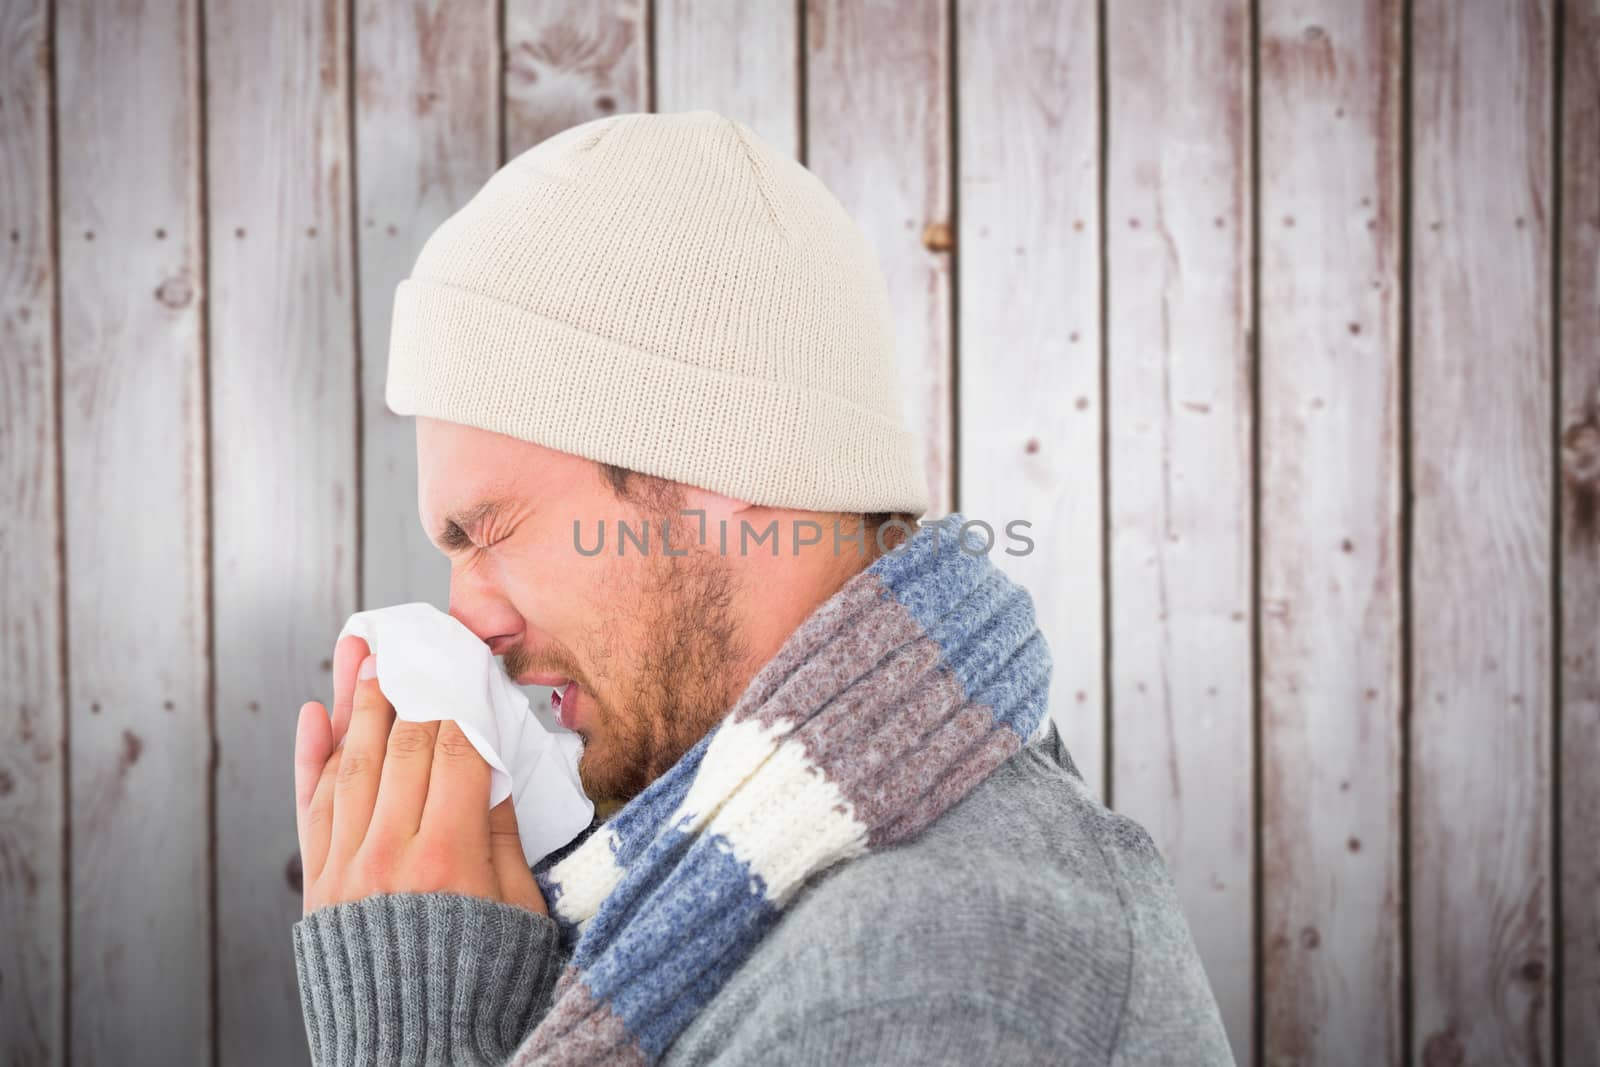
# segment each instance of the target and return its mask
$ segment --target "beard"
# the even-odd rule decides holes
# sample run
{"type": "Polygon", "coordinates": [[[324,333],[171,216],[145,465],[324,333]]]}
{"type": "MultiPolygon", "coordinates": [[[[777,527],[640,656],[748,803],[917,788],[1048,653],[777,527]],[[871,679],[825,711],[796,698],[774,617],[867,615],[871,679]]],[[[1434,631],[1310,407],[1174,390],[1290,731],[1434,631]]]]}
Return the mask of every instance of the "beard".
{"type": "MultiPolygon", "coordinates": [[[[582,646],[606,683],[603,690],[592,673],[578,669],[578,664],[542,657],[541,667],[577,680],[588,703],[580,732],[585,742],[578,769],[582,789],[600,807],[612,807],[629,801],[665,772],[729,712],[746,682],[739,673],[749,653],[740,639],[732,605],[735,581],[727,562],[710,549],[691,544],[688,556],[641,556],[639,579],[613,597],[610,616],[595,620],[593,639],[582,646]],[[643,643],[626,675],[613,669],[622,658],[611,654],[610,635],[629,632],[632,620],[643,620],[643,643]]],[[[507,653],[506,668],[514,675],[527,669],[519,648],[507,653]]]]}

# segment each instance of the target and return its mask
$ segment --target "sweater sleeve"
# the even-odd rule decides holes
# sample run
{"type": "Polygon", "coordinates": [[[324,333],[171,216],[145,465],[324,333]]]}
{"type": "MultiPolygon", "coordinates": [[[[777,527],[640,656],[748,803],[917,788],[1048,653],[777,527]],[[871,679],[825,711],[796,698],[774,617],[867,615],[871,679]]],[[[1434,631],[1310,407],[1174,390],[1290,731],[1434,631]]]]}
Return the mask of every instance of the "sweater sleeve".
{"type": "Polygon", "coordinates": [[[491,900],[451,893],[403,893],[378,895],[317,909],[293,926],[293,941],[303,1013],[313,1063],[322,1067],[349,1067],[353,1065],[496,1064],[504,1062],[547,1011],[555,981],[565,963],[555,922],[544,914],[491,900]]]}

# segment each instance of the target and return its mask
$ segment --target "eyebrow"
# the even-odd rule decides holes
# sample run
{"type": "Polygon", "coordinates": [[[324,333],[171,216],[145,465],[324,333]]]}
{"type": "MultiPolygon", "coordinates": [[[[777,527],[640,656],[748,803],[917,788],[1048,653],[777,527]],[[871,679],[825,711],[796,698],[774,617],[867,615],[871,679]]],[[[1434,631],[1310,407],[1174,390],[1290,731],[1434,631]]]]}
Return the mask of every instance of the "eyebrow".
{"type": "Polygon", "coordinates": [[[472,546],[470,533],[478,526],[497,516],[510,502],[507,498],[498,497],[486,500],[447,516],[442,527],[435,536],[435,542],[446,552],[460,551],[472,546]]]}

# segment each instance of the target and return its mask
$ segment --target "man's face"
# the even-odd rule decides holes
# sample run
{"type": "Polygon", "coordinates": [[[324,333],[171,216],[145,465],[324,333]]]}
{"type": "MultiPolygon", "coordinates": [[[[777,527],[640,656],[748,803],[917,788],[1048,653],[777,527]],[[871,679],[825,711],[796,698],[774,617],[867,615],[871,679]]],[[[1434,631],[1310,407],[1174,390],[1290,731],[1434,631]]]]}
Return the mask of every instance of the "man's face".
{"type": "Polygon", "coordinates": [[[522,685],[572,680],[560,714],[585,740],[579,773],[586,792],[597,802],[629,800],[669,767],[728,711],[740,692],[749,650],[741,641],[735,614],[737,576],[722,557],[697,545],[687,519],[673,521],[674,556],[662,551],[660,517],[616,498],[595,462],[459,423],[417,418],[419,515],[426,534],[451,560],[449,611],[501,656],[508,674],[522,685]],[[639,532],[649,520],[649,554],[640,555],[632,541],[619,559],[616,540],[619,521],[639,532]],[[574,523],[578,522],[584,548],[592,551],[603,526],[606,550],[586,557],[574,544],[574,523]],[[484,502],[500,502],[499,509],[473,514],[484,502]]]}

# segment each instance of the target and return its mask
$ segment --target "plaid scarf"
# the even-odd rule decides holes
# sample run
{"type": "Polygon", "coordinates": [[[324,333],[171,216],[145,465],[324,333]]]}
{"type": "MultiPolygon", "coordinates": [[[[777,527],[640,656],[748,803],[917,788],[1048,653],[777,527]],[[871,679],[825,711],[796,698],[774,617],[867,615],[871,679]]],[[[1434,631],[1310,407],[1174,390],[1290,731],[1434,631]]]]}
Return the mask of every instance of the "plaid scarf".
{"type": "Polygon", "coordinates": [[[731,711],[675,764],[578,845],[535,874],[572,957],[555,985],[553,1006],[512,1058],[515,1064],[654,1063],[752,951],[810,876],[869,851],[914,837],[1045,727],[1051,660],[1028,593],[993,565],[974,530],[959,548],[960,513],[928,526],[854,576],[805,620],[753,680],[731,711]]]}

